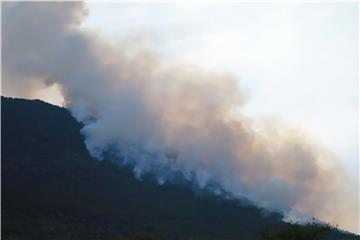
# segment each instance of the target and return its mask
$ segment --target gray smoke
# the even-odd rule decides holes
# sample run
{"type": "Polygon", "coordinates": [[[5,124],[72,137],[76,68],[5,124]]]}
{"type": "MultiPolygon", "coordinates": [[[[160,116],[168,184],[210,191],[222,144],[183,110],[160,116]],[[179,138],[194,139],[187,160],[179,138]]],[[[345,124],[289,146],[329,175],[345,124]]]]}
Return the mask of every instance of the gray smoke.
{"type": "Polygon", "coordinates": [[[250,119],[243,115],[241,110],[247,99],[239,89],[238,80],[230,74],[220,74],[190,66],[164,63],[160,56],[146,48],[133,48],[129,42],[116,49],[109,46],[92,33],[79,27],[87,12],[82,2],[52,3],[9,3],[2,3],[2,93],[10,96],[31,97],[36,90],[56,84],[60,86],[66,105],[77,120],[85,123],[82,133],[86,139],[86,145],[91,155],[101,160],[107,151],[116,149],[116,154],[121,162],[133,166],[134,173],[138,178],[147,173],[156,174],[159,185],[172,178],[173,174],[179,173],[202,189],[214,183],[237,198],[245,197],[262,207],[284,211],[289,219],[297,212],[331,222],[358,232],[358,195],[353,190],[355,186],[348,180],[343,171],[330,154],[325,152],[298,130],[287,129],[270,124],[261,130],[255,130],[250,119]]]}

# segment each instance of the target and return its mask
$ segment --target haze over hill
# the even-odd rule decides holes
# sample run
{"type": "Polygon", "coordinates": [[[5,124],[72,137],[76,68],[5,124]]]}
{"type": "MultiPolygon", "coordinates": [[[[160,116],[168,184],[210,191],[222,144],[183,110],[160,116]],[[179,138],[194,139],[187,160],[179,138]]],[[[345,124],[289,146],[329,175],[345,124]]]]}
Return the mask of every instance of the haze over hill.
{"type": "MultiPolygon", "coordinates": [[[[135,178],[133,169],[124,166],[120,168],[108,159],[97,161],[88,154],[80,132],[82,125],[73,118],[68,110],[36,100],[13,99],[1,97],[2,128],[2,239],[87,239],[114,239],[136,233],[145,233],[170,239],[257,239],[261,230],[267,227],[274,229],[287,226],[281,220],[280,214],[267,212],[244,201],[225,199],[194,187],[190,182],[180,178],[170,183],[158,184],[153,176],[147,175],[141,180],[135,178]]],[[[328,239],[358,239],[356,236],[332,231],[328,239]]]]}
{"type": "MultiPolygon", "coordinates": [[[[153,51],[143,48],[141,43],[134,41],[115,49],[105,43],[99,36],[80,27],[82,21],[86,16],[86,9],[83,2],[33,3],[4,3],[2,10],[3,90],[11,95],[29,97],[33,91],[55,85],[60,89],[66,106],[77,121],[83,124],[81,131],[85,145],[91,156],[102,161],[110,151],[117,162],[133,168],[137,178],[153,175],[159,184],[171,182],[179,176],[194,184],[197,188],[239,199],[245,198],[260,207],[282,212],[287,220],[315,217],[354,231],[358,231],[359,219],[359,198],[355,182],[350,180],[336,160],[299,130],[270,124],[262,129],[254,128],[252,119],[245,116],[242,110],[248,98],[238,85],[238,81],[233,75],[213,72],[188,65],[177,65],[165,61],[153,51]]],[[[44,139],[55,130],[47,128],[42,130],[44,139]]]]}
{"type": "Polygon", "coordinates": [[[74,225],[74,239],[104,239],[109,234],[125,235],[135,232],[147,232],[176,237],[218,237],[224,239],[240,236],[255,238],[263,226],[281,226],[281,216],[277,214],[263,214],[260,209],[232,200],[223,200],[205,192],[194,190],[191,184],[185,182],[176,184],[165,184],[159,187],[154,178],[148,177],[141,181],[135,178],[131,169],[126,167],[118,168],[108,160],[100,162],[90,157],[85,147],[80,131],[81,126],[67,110],[37,101],[2,98],[2,189],[3,237],[9,237],[14,234],[26,237],[34,237],[39,236],[43,238],[59,235],[65,238],[67,233],[61,232],[69,227],[61,221],[69,221],[74,225]],[[90,228],[97,225],[96,231],[90,228]]]}

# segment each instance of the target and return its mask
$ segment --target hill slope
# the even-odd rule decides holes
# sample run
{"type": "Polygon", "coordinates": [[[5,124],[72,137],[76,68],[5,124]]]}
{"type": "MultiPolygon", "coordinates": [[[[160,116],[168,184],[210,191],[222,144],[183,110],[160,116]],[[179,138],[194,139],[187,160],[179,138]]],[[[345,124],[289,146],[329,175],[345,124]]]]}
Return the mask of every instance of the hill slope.
{"type": "MultiPolygon", "coordinates": [[[[86,151],[80,131],[81,126],[66,109],[58,107],[36,100],[11,99],[2,97],[2,228],[2,236],[7,239],[115,239],[137,233],[149,234],[171,239],[257,239],[259,231],[266,226],[273,228],[278,228],[286,225],[280,221],[281,216],[276,214],[264,215],[260,209],[232,200],[224,200],[204,192],[194,191],[185,184],[171,184],[159,186],[149,179],[141,181],[134,178],[130,169],[116,167],[109,161],[99,161],[92,159],[86,151]]],[[[337,232],[332,234],[337,239],[351,239],[355,236],[343,234],[337,232]]]]}

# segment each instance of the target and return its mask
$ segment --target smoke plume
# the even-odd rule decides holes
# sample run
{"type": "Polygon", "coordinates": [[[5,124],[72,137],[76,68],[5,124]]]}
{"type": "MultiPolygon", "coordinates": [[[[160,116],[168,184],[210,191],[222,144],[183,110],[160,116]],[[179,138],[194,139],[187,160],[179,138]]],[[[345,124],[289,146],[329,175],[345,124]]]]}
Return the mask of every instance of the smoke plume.
{"type": "Polygon", "coordinates": [[[246,198],[264,208],[283,211],[288,219],[296,212],[338,224],[347,229],[358,232],[358,196],[353,185],[330,154],[324,151],[300,131],[269,124],[260,130],[254,128],[252,120],[242,114],[242,108],[248,99],[239,89],[238,80],[230,74],[216,73],[192,66],[166,63],[156,53],[144,48],[133,49],[130,42],[117,49],[110,47],[94,33],[82,29],[80,25],[87,12],[82,2],[53,3],[2,3],[2,93],[13,96],[30,97],[34,91],[56,84],[60,86],[66,105],[77,120],[84,123],[82,131],[90,154],[101,161],[107,151],[115,149],[120,162],[133,166],[135,176],[139,178],[146,173],[154,174],[160,184],[171,179],[174,174],[180,174],[201,188],[206,188],[215,183],[236,198],[246,198]]]}

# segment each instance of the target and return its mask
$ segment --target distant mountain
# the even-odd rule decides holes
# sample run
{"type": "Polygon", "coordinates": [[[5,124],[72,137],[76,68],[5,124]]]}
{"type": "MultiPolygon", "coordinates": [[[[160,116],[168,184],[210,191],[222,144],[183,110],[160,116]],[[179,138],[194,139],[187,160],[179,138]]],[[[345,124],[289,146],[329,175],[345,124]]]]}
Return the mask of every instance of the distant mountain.
{"type": "MultiPolygon", "coordinates": [[[[183,183],[158,185],[149,177],[141,181],[136,179],[129,168],[120,168],[108,160],[98,161],[90,157],[84,145],[80,130],[82,125],[76,121],[66,109],[37,100],[16,99],[1,97],[2,143],[2,172],[1,176],[2,192],[2,239],[85,239],[122,239],[129,236],[133,239],[258,239],[263,229],[280,229],[290,225],[283,223],[279,214],[266,214],[260,209],[240,201],[220,198],[204,191],[194,190],[189,184],[183,183]]],[[[332,239],[358,239],[355,235],[332,231],[328,237],[332,239]]]]}

